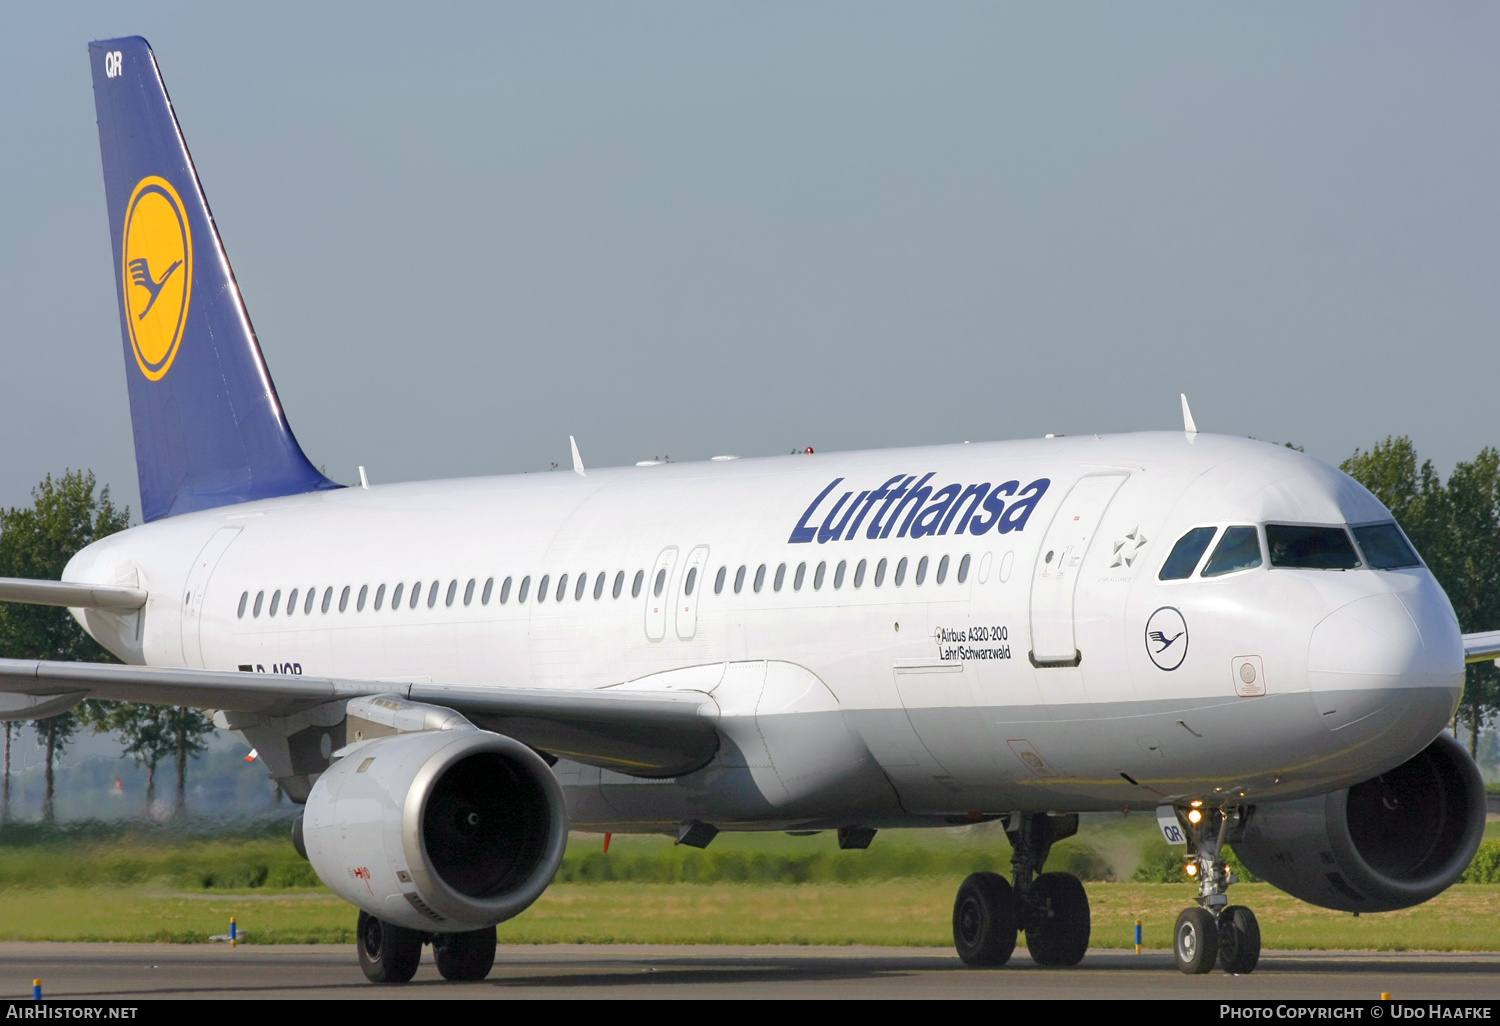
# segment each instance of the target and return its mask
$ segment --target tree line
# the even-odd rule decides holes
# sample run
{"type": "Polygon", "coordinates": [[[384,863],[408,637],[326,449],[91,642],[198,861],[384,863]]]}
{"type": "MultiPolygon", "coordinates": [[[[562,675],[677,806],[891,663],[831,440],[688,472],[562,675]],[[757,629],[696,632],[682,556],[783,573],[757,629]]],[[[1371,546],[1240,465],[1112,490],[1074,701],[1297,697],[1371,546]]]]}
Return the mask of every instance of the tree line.
{"type": "MultiPolygon", "coordinates": [[[[71,471],[56,480],[50,475],[32,490],[32,506],[0,509],[0,576],[58,580],[69,559],[86,545],[129,527],[129,510],[112,504],[107,486],[97,490],[93,472],[71,471]]],[[[31,723],[45,752],[45,788],[41,815],[46,822],[54,821],[55,763],[81,731],[118,733],[125,755],[147,770],[147,810],[155,803],[156,771],[160,763],[172,759],[176,768],[175,813],[184,807],[186,766],[191,757],[203,751],[214,728],[210,719],[198,710],[131,703],[88,700],[72,710],[31,723]]],[[[9,658],[102,662],[118,662],[83,630],[65,608],[0,602],[0,655],[9,658]]],[[[0,770],[0,819],[10,818],[12,743],[22,730],[20,722],[5,722],[3,764],[0,770]]]]}
{"type": "MultiPolygon", "coordinates": [[[[1473,461],[1459,462],[1445,482],[1429,460],[1420,461],[1410,438],[1389,437],[1367,450],[1357,450],[1340,468],[1370,489],[1391,511],[1451,600],[1462,631],[1468,633],[1500,629],[1500,450],[1486,446],[1473,461]]],[[[1454,723],[1468,730],[1470,754],[1476,754],[1480,733],[1500,710],[1500,673],[1491,662],[1468,665],[1464,693],[1454,723]]]]}
{"type": "MultiPolygon", "coordinates": [[[[1473,461],[1458,463],[1445,482],[1430,460],[1420,460],[1409,437],[1390,437],[1345,459],[1340,468],[1370,489],[1391,511],[1450,598],[1464,633],[1500,629],[1500,450],[1486,446],[1473,461]]],[[[116,507],[90,471],[71,471],[56,479],[50,475],[32,490],[32,506],[0,509],[0,576],[58,580],[68,560],[85,545],[129,527],[129,508],[116,507]]],[[[54,820],[54,763],[81,731],[117,733],[125,755],[147,770],[147,809],[155,802],[157,767],[170,760],[176,771],[174,812],[183,809],[187,761],[204,750],[214,725],[202,712],[190,708],[88,700],[71,711],[31,722],[45,751],[44,821],[54,820]]],[[[0,657],[116,662],[63,608],[0,602],[0,657]]],[[[1453,723],[1468,730],[1471,755],[1476,752],[1479,734],[1500,713],[1500,673],[1492,663],[1468,666],[1464,693],[1453,723]]],[[[12,742],[21,724],[8,721],[4,727],[3,773],[0,777],[0,818],[10,817],[12,742]]]]}

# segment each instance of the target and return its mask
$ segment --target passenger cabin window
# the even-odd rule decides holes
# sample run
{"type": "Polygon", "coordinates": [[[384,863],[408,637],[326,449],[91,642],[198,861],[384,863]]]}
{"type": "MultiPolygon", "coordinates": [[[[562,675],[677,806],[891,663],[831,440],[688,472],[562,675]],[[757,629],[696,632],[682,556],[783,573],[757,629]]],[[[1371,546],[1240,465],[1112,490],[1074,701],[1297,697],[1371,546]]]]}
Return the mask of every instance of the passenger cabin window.
{"type": "Polygon", "coordinates": [[[255,597],[252,616],[258,618],[262,610],[264,598],[264,591],[259,591],[255,597]]]}
{"type": "Polygon", "coordinates": [[[325,589],[320,608],[323,614],[327,614],[330,610],[333,597],[333,588],[330,586],[325,589]]]}
{"type": "Polygon", "coordinates": [[[638,570],[633,580],[631,592],[632,598],[638,598],[642,589],[644,578],[644,570],[638,570]]]}
{"type": "Polygon", "coordinates": [[[441,585],[439,580],[435,580],[431,582],[428,591],[428,597],[427,604],[428,608],[434,608],[438,598],[441,585]]]}
{"type": "Polygon", "coordinates": [[[1198,527],[1189,531],[1176,542],[1158,574],[1160,580],[1177,580],[1189,578],[1215,535],[1217,527],[1198,527]]]}
{"type": "Polygon", "coordinates": [[[874,585],[877,589],[883,585],[886,573],[887,563],[887,559],[883,558],[877,563],[874,576],[874,585]]]}
{"type": "Polygon", "coordinates": [[[1226,529],[1201,573],[1202,577],[1213,577],[1261,566],[1262,559],[1257,530],[1252,526],[1231,526],[1226,529]]]}
{"type": "Polygon", "coordinates": [[[753,589],[755,593],[760,593],[764,585],[767,568],[767,564],[761,564],[757,569],[753,584],[753,589]]]}
{"type": "Polygon", "coordinates": [[[502,584],[499,602],[503,605],[507,603],[511,592],[513,578],[507,576],[502,584]]]}
{"type": "Polygon", "coordinates": [[[539,603],[545,602],[548,593],[550,582],[550,575],[544,575],[539,582],[536,593],[536,601],[539,603]]]}
{"type": "Polygon", "coordinates": [[[922,585],[925,581],[929,563],[929,557],[923,556],[919,561],[915,577],[915,585],[922,585]]]}
{"type": "Polygon", "coordinates": [[[847,561],[841,560],[836,566],[834,578],[834,586],[835,590],[841,589],[844,583],[847,569],[847,561]]]}
{"type": "Polygon", "coordinates": [[[966,582],[971,562],[971,556],[965,553],[960,562],[957,577],[957,583],[962,584],[966,582]]]}
{"type": "Polygon", "coordinates": [[[778,593],[782,588],[784,584],[787,567],[785,563],[780,563],[774,576],[773,590],[778,593]]]}
{"type": "Polygon", "coordinates": [[[1266,533],[1272,567],[1329,570],[1347,570],[1360,566],[1360,561],[1347,533],[1340,527],[1267,524],[1266,533]]]}
{"type": "Polygon", "coordinates": [[[856,589],[862,587],[865,579],[867,566],[867,560],[862,559],[857,563],[854,575],[853,585],[856,589]]]}
{"type": "Polygon", "coordinates": [[[824,583],[827,565],[826,562],[820,562],[815,570],[814,579],[814,590],[820,590],[824,583]]]}
{"type": "Polygon", "coordinates": [[[410,593],[408,604],[408,609],[415,609],[419,603],[422,590],[422,582],[418,581],[413,584],[410,593]]]}
{"type": "Polygon", "coordinates": [[[795,571],[793,589],[800,591],[803,585],[805,579],[807,564],[803,562],[798,565],[795,571]]]}
{"type": "Polygon", "coordinates": [[[297,601],[299,596],[299,589],[294,588],[290,593],[287,600],[286,609],[286,615],[290,616],[294,614],[296,610],[297,601]]]}
{"type": "Polygon", "coordinates": [[[398,582],[393,591],[391,603],[390,607],[393,611],[399,609],[404,592],[404,583],[398,582]]]}
{"type": "Polygon", "coordinates": [[[738,595],[742,591],[747,571],[747,565],[742,565],[737,569],[734,581],[733,588],[734,593],[738,595]]]}
{"type": "Polygon", "coordinates": [[[653,587],[653,596],[659,598],[663,592],[666,580],[666,571],[664,567],[658,571],[653,587]]]}
{"type": "Polygon", "coordinates": [[[945,583],[950,563],[950,557],[946,555],[940,559],[936,575],[935,583],[939,585],[945,583]]]}
{"type": "Polygon", "coordinates": [[[578,575],[575,586],[574,601],[581,601],[585,592],[588,580],[588,573],[582,573],[578,575]]]}
{"type": "Polygon", "coordinates": [[[377,611],[381,610],[386,592],[386,584],[381,584],[377,589],[374,604],[374,610],[377,611]]]}
{"type": "MultiPolygon", "coordinates": [[[[531,579],[529,575],[524,577],[520,585],[518,596],[518,603],[524,603],[527,599],[528,593],[530,589],[531,579]]],[[[545,587],[545,578],[543,587],[545,587]]]]}
{"type": "Polygon", "coordinates": [[[715,578],[714,591],[715,594],[721,594],[724,586],[727,574],[727,566],[721,566],[718,571],[715,578]]]}
{"type": "Polygon", "coordinates": [[[487,606],[492,597],[494,582],[494,578],[487,578],[484,585],[481,596],[481,605],[487,606]]]}
{"type": "Polygon", "coordinates": [[[1420,560],[1394,521],[1384,523],[1351,528],[1367,565],[1373,568],[1385,570],[1421,567],[1420,560]]]}
{"type": "Polygon", "coordinates": [[[368,585],[362,585],[357,597],[356,606],[356,611],[363,611],[366,604],[369,590],[368,585]]]}
{"type": "Polygon", "coordinates": [[[893,582],[896,587],[900,587],[904,584],[908,562],[907,557],[902,557],[899,561],[896,568],[893,582]]]}
{"type": "Polygon", "coordinates": [[[281,592],[278,588],[273,594],[268,615],[271,617],[276,617],[281,597],[281,592]]]}
{"type": "Polygon", "coordinates": [[[316,594],[316,587],[307,589],[304,603],[303,612],[304,615],[310,615],[313,607],[316,594]]]}
{"type": "Polygon", "coordinates": [[[690,567],[688,571],[684,585],[684,596],[691,596],[696,583],[697,571],[697,567],[690,567]]]}
{"type": "Polygon", "coordinates": [[[562,574],[559,578],[556,592],[554,596],[555,601],[560,602],[566,597],[569,574],[562,574]]]}
{"type": "Polygon", "coordinates": [[[351,592],[350,586],[344,586],[341,592],[338,608],[340,613],[346,612],[351,592]]]}
{"type": "Polygon", "coordinates": [[[477,583],[476,579],[470,579],[467,583],[465,587],[463,602],[465,606],[471,605],[477,583]]]}
{"type": "Polygon", "coordinates": [[[601,571],[597,576],[593,592],[593,597],[596,601],[601,599],[607,580],[607,573],[601,571]]]}
{"type": "Polygon", "coordinates": [[[612,597],[617,600],[622,593],[625,574],[626,573],[622,570],[618,571],[612,589],[612,597]]]}
{"type": "Polygon", "coordinates": [[[243,592],[238,604],[237,617],[242,618],[244,616],[249,598],[248,591],[243,592]]]}

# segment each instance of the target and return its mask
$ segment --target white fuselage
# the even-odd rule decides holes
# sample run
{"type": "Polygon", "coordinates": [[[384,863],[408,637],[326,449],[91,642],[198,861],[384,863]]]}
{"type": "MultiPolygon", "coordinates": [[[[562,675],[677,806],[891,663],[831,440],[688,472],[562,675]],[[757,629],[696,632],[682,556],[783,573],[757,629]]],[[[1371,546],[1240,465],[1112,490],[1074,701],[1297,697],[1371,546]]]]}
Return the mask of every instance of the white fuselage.
{"type": "MultiPolygon", "coordinates": [[[[72,560],[66,580],[145,587],[151,597],[139,621],[79,612],[94,636],[127,662],[354,678],[561,689],[669,683],[710,691],[765,659],[807,674],[778,712],[804,726],[797,749],[853,745],[878,771],[864,790],[813,781],[775,753],[775,709],[758,707],[767,748],[755,800],[725,797],[723,765],[668,781],[560,762],[576,825],[650,829],[702,813],[739,827],[918,821],[1018,810],[1096,810],[1215,795],[1262,802],[1328,791],[1381,773],[1421,750],[1449,719],[1463,681],[1463,648],[1451,606],[1427,570],[1298,570],[1261,566],[1218,577],[1163,581],[1157,575],[1172,544],[1193,526],[1371,523],[1391,516],[1367,491],[1327,464],[1262,442],[1170,432],[651,466],[358,488],[268,500],[160,520],[95,543],[72,560]],[[1182,649],[1153,660],[1147,624],[1163,608],[1183,626],[1182,649]],[[907,508],[857,497],[910,477],[931,493],[907,508]],[[988,513],[979,500],[941,507],[940,498],[1010,481],[1018,486],[988,513]],[[1017,505],[1029,484],[1046,480],[1030,509],[1017,505]],[[777,796],[763,786],[764,773],[779,773],[777,796]]],[[[755,694],[773,690],[762,670],[755,694]]]]}

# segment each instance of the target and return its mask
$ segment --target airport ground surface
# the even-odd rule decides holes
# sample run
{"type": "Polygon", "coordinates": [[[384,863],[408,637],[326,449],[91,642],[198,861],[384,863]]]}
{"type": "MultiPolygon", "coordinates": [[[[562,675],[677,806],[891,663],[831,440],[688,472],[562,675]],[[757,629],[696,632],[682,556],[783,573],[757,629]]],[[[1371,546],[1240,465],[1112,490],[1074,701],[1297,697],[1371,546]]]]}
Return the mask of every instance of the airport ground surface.
{"type": "Polygon", "coordinates": [[[1092,951],[1076,969],[1038,969],[1021,951],[1004,970],[966,969],[950,951],[926,948],[771,946],[543,945],[501,947],[492,975],[481,983],[453,984],[441,980],[427,953],[415,981],[404,986],[374,986],[363,980],[352,945],[254,946],[10,942],[0,944],[0,997],[29,998],[32,979],[41,977],[46,999],[276,998],[752,998],[853,999],[924,998],[1192,998],[1222,1000],[1377,999],[1384,990],[1397,999],[1500,999],[1500,953],[1265,952],[1257,973],[1237,978],[1218,973],[1188,978],[1177,971],[1168,952],[1092,951]]]}

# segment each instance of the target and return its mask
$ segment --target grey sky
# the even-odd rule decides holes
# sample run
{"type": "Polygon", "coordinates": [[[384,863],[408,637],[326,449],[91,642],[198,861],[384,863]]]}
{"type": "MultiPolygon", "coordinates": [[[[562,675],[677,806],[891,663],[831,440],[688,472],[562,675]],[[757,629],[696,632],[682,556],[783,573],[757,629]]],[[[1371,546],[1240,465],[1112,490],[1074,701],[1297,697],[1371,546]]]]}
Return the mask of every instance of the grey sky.
{"type": "Polygon", "coordinates": [[[1185,390],[1202,429],[1299,442],[1332,461],[1391,433],[1407,433],[1444,468],[1500,440],[1494,397],[1500,319],[1500,10],[1489,4],[668,4],[285,5],[13,4],[0,11],[0,354],[0,503],[20,503],[44,472],[90,466],[134,509],[138,505],[86,41],[139,32],[153,43],[293,427],[314,462],[345,482],[365,463],[375,482],[566,467],[570,432],[590,464],[827,449],[1174,427],[1185,390]]]}

